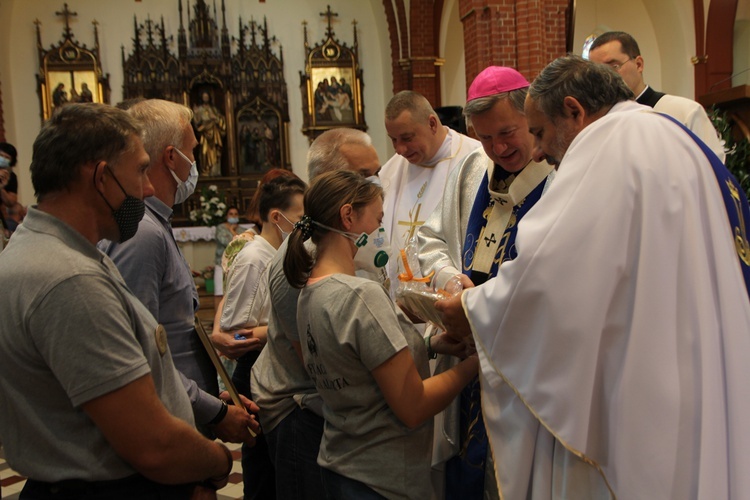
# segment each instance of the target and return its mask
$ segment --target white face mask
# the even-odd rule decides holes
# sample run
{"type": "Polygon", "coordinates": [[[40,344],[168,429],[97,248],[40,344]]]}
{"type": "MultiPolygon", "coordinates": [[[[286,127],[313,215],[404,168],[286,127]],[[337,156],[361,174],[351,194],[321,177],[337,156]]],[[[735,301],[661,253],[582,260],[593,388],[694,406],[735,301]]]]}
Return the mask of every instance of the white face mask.
{"type": "Polygon", "coordinates": [[[180,204],[189,198],[193,193],[196,187],[199,175],[196,161],[191,162],[187,156],[182,153],[178,148],[173,149],[183,158],[191,164],[191,169],[187,180],[184,181],[180,180],[173,170],[169,169],[173,177],[177,183],[177,189],[175,195],[175,204],[180,204]]]}
{"type": "MultiPolygon", "coordinates": [[[[280,232],[282,241],[286,240],[290,234],[290,232],[287,232],[282,229],[281,229],[280,225],[275,223],[275,224],[277,228],[280,232]]],[[[279,213],[284,220],[288,223],[294,228],[294,223],[291,222],[283,213],[279,211],[279,213]]]]}
{"type": "Polygon", "coordinates": [[[354,257],[355,269],[362,270],[376,274],[387,264],[389,258],[390,248],[389,242],[383,227],[379,227],[370,234],[362,233],[355,237],[350,233],[344,233],[354,241],[357,251],[354,257]]]}
{"type": "Polygon", "coordinates": [[[379,186],[382,186],[380,179],[378,175],[372,175],[374,176],[369,176],[365,179],[379,186]]]}

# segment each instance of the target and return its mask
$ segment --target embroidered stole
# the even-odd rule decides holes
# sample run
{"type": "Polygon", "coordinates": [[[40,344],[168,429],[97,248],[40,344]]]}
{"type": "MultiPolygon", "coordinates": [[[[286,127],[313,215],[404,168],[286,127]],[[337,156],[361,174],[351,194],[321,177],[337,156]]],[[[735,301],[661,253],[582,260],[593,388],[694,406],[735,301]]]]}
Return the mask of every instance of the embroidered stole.
{"type": "Polygon", "coordinates": [[[673,117],[662,113],[658,113],[674,122],[687,132],[706,155],[711,165],[717,180],[723,198],[730,227],[734,240],[748,295],[750,298],[750,245],[747,238],[750,233],[750,207],[745,193],[740,184],[737,180],[711,149],[690,130],[673,117]]]}
{"type": "MultiPolygon", "coordinates": [[[[531,163],[519,175],[509,174],[492,163],[478,190],[469,219],[463,251],[462,270],[476,286],[496,275],[500,263],[514,259],[517,254],[515,243],[517,223],[540,198],[545,188],[545,180],[553,169],[552,165],[531,163]],[[488,178],[493,176],[498,190],[490,194],[488,178]]],[[[485,467],[489,444],[481,411],[480,384],[477,376],[462,391],[460,398],[460,453],[446,463],[446,500],[471,499],[482,500],[484,496],[485,467]]]]}

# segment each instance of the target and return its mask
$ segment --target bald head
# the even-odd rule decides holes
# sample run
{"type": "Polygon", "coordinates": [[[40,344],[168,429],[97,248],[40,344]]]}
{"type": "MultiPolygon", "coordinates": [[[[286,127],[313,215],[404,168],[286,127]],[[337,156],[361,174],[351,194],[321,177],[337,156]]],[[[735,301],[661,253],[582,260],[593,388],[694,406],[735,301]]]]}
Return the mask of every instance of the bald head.
{"type": "Polygon", "coordinates": [[[308,177],[310,181],[323,173],[336,170],[349,170],[357,172],[366,177],[376,175],[380,167],[380,162],[369,135],[357,129],[345,128],[335,128],[327,131],[316,138],[311,145],[307,155],[308,177]]]}

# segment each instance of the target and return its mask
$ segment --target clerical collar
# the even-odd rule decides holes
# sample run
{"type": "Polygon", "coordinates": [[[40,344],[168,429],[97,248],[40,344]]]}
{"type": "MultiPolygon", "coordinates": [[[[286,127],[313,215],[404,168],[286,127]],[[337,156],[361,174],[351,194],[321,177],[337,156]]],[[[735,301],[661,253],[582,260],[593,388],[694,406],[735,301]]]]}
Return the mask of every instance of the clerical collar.
{"type": "Polygon", "coordinates": [[[419,166],[429,168],[435,167],[439,163],[445,160],[451,159],[456,155],[451,155],[451,151],[452,135],[448,129],[447,133],[445,138],[439,149],[433,157],[433,158],[423,164],[419,164],[419,166]]]}
{"type": "Polygon", "coordinates": [[[649,85],[646,85],[642,92],[637,96],[635,98],[636,101],[642,97],[647,91],[650,87],[649,85]]]}

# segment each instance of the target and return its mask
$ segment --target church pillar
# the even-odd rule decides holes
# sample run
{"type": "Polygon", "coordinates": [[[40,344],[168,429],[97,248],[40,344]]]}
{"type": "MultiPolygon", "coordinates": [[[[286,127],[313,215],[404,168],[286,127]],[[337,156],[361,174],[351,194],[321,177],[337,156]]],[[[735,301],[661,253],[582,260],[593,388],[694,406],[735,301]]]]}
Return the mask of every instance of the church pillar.
{"type": "Polygon", "coordinates": [[[501,65],[515,68],[531,81],[550,61],[566,53],[566,12],[570,4],[569,0],[459,0],[459,14],[464,27],[464,42],[466,58],[466,77],[468,85],[480,71],[491,65],[501,65]]]}
{"type": "Polygon", "coordinates": [[[730,89],[732,85],[731,78],[733,70],[733,44],[734,26],[738,4],[737,0],[711,0],[708,9],[707,22],[704,22],[704,4],[702,0],[694,0],[694,15],[696,42],[696,55],[691,59],[694,65],[695,95],[699,96],[716,91],[730,89]]]}
{"type": "Polygon", "coordinates": [[[408,22],[406,8],[403,0],[383,0],[389,27],[393,75],[393,94],[403,90],[414,90],[425,96],[434,108],[441,105],[439,69],[443,62],[438,53],[440,23],[443,5],[443,0],[411,0],[409,5],[408,22]]]}

